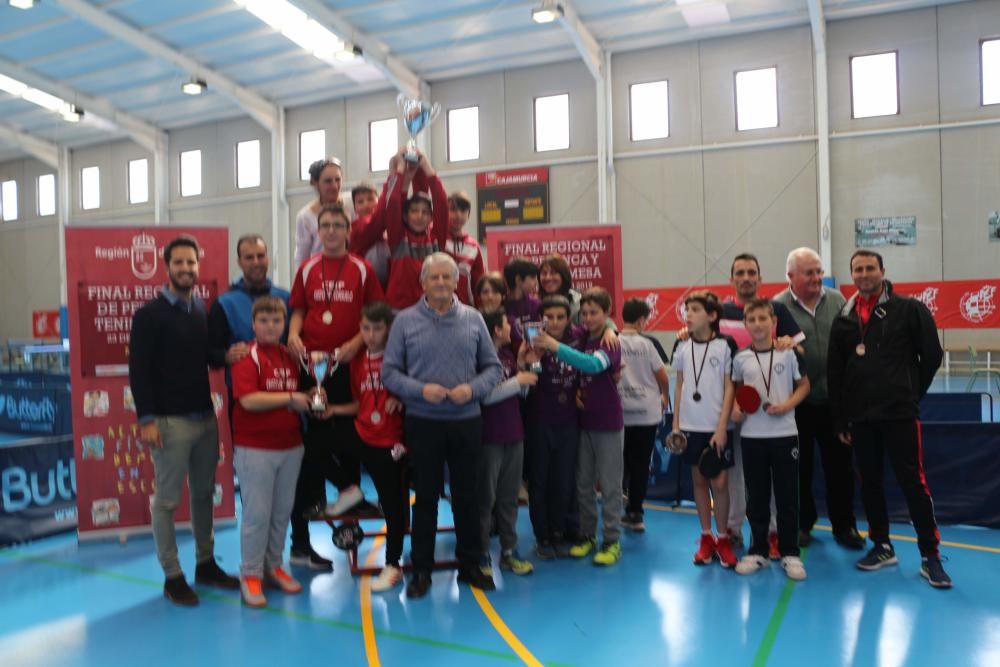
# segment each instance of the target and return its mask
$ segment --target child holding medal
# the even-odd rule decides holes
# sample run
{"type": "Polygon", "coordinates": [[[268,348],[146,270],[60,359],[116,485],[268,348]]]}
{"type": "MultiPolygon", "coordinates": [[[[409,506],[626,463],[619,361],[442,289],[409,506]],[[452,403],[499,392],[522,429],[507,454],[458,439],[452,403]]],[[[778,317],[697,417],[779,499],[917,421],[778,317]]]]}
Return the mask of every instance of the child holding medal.
{"type": "Polygon", "coordinates": [[[806,572],[800,557],[798,538],[799,516],[799,500],[798,441],[794,410],[809,394],[810,386],[801,357],[792,349],[777,350],[773,344],[772,331],[775,321],[774,309],[769,299],[753,299],[745,307],[745,322],[752,339],[751,346],[739,352],[733,360],[733,380],[737,384],[736,403],[732,410],[732,421],[742,423],[743,468],[748,500],[748,514],[752,539],[748,552],[736,566],[737,573],[746,575],[755,573],[768,565],[770,509],[772,482],[777,513],[778,546],[784,571],[791,580],[806,579],[806,572]]]}

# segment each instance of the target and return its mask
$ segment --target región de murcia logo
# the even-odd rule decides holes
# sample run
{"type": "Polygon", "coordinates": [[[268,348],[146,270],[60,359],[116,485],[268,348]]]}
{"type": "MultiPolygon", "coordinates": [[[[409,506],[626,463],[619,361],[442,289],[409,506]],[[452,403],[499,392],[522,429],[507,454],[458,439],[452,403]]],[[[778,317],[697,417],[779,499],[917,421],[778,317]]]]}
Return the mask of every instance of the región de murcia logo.
{"type": "Polygon", "coordinates": [[[154,276],[157,268],[157,255],[156,240],[153,236],[143,233],[132,237],[131,258],[131,268],[135,277],[141,280],[148,280],[154,276]]]}

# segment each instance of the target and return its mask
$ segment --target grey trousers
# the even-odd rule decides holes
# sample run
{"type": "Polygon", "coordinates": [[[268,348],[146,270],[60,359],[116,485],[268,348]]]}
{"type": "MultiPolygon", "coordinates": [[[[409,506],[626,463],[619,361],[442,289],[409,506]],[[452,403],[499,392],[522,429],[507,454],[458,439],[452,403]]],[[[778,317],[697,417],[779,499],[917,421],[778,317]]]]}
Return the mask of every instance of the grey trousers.
{"type": "Polygon", "coordinates": [[[219,457],[218,427],[215,415],[211,414],[201,418],[170,416],[155,418],[163,443],[162,448],[150,448],[154,465],[156,486],[152,507],[152,526],[158,559],[167,578],[182,574],[177,552],[174,513],[181,500],[184,480],[188,480],[192,529],[196,544],[196,563],[202,563],[214,559],[213,498],[215,487],[215,475],[219,457]]]}
{"type": "Polygon", "coordinates": [[[284,544],[295,499],[296,485],[305,449],[301,445],[290,449],[270,450],[236,445],[233,463],[240,481],[240,492],[242,507],[240,533],[241,575],[261,577],[264,573],[282,565],[284,544]]]}
{"type": "Polygon", "coordinates": [[[503,553],[514,550],[517,545],[517,533],[516,526],[518,511],[518,493],[521,485],[523,464],[523,441],[502,443],[491,443],[483,445],[479,475],[480,527],[484,551],[488,551],[492,521],[495,515],[503,553]]]}
{"type": "Polygon", "coordinates": [[[577,472],[577,494],[579,509],[581,535],[585,537],[596,536],[597,524],[597,505],[594,486],[599,484],[603,495],[602,528],[602,541],[606,543],[618,542],[620,534],[620,524],[623,508],[621,486],[623,464],[624,431],[595,431],[581,430],[577,472]]]}

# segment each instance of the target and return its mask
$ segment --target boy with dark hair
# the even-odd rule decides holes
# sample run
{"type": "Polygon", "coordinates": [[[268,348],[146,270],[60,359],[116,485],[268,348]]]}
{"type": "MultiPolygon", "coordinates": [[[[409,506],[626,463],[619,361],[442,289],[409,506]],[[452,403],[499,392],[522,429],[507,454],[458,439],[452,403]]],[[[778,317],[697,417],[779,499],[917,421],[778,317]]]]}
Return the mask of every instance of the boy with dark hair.
{"type": "Polygon", "coordinates": [[[619,539],[623,497],[617,492],[622,479],[624,426],[621,400],[614,377],[621,365],[621,348],[609,345],[603,339],[612,305],[610,295],[603,288],[595,287],[585,291],[581,298],[581,319],[588,335],[582,351],[575,350],[543,332],[533,339],[532,344],[555,354],[558,360],[581,372],[578,399],[581,405],[580,422],[581,426],[576,481],[581,540],[570,549],[569,555],[578,558],[587,557],[597,546],[597,503],[594,491],[596,485],[603,489],[602,542],[593,559],[594,565],[613,566],[622,557],[619,539]]]}
{"type": "Polygon", "coordinates": [[[387,191],[384,187],[381,198],[373,184],[367,181],[363,181],[352,189],[351,193],[354,210],[354,218],[351,224],[351,234],[349,240],[349,246],[354,253],[365,258],[372,266],[383,289],[387,287],[388,273],[388,262],[391,255],[384,231],[385,227],[384,217],[386,213],[385,204],[387,191]]]}
{"type": "Polygon", "coordinates": [[[731,376],[732,359],[736,351],[734,341],[718,333],[722,308],[715,293],[703,291],[689,294],[685,300],[688,339],[679,344],[673,358],[673,367],[677,373],[674,402],[673,433],[683,433],[688,443],[681,459],[691,465],[695,497],[701,529],[699,548],[693,559],[696,565],[710,564],[716,556],[724,568],[734,567],[737,562],[726,527],[729,510],[729,495],[727,471],[734,463],[731,437],[728,431],[728,422],[732,407],[734,392],[731,376]],[[714,454],[718,456],[720,472],[710,478],[700,471],[701,458],[714,454]],[[714,509],[718,538],[711,531],[711,517],[714,509]]]}
{"type": "Polygon", "coordinates": [[[372,590],[378,592],[389,590],[401,581],[402,573],[400,564],[409,508],[405,485],[406,468],[403,426],[402,403],[385,389],[381,380],[383,354],[393,318],[392,310],[385,302],[377,301],[366,304],[363,309],[360,329],[366,348],[350,362],[351,390],[356,408],[354,428],[363,445],[360,449],[360,456],[374,483],[386,522],[386,543],[385,564],[381,572],[372,582],[372,590]]]}
{"type": "Polygon", "coordinates": [[[534,565],[521,557],[517,549],[516,523],[518,510],[518,494],[522,478],[524,433],[519,399],[527,395],[529,388],[537,383],[538,375],[529,371],[519,371],[516,358],[510,345],[511,327],[502,308],[482,312],[487,328],[491,333],[503,370],[502,380],[482,401],[483,454],[480,459],[480,523],[484,553],[481,569],[488,576],[493,576],[489,552],[491,526],[495,516],[501,544],[500,568],[518,575],[531,574],[534,565]]]}
{"type": "Polygon", "coordinates": [[[480,245],[465,229],[471,214],[471,200],[465,192],[457,191],[448,196],[449,216],[449,233],[445,249],[455,260],[459,268],[459,281],[456,292],[463,304],[473,306],[477,305],[474,289],[485,270],[485,266],[480,245]]]}
{"type": "Polygon", "coordinates": [[[512,340],[516,349],[524,339],[524,325],[528,322],[537,321],[540,316],[540,303],[536,295],[538,284],[538,267],[528,259],[523,257],[514,257],[504,266],[503,273],[507,286],[507,295],[504,305],[505,310],[512,327],[512,340]]]}
{"type": "Polygon", "coordinates": [[[746,326],[752,338],[752,346],[739,352],[733,360],[733,379],[738,387],[752,387],[761,401],[751,399],[747,413],[739,403],[732,408],[732,421],[742,424],[743,469],[746,482],[748,513],[752,537],[749,550],[736,567],[738,574],[753,574],[768,565],[769,549],[770,502],[772,485],[776,504],[778,544],[783,569],[790,580],[806,579],[806,571],[799,557],[798,530],[799,499],[798,442],[794,408],[809,394],[810,386],[803,367],[804,363],[793,349],[777,350],[773,343],[772,330],[775,323],[774,309],[769,299],[750,300],[745,308],[746,326]]]}
{"type": "Polygon", "coordinates": [[[642,333],[650,312],[648,304],[643,299],[633,298],[625,302],[622,311],[624,325],[620,335],[623,370],[617,386],[623,403],[624,429],[624,470],[623,487],[628,499],[622,524],[628,529],[639,532],[644,531],[643,506],[648,486],[649,470],[657,427],[668,404],[669,382],[665,366],[654,345],[642,333]]]}

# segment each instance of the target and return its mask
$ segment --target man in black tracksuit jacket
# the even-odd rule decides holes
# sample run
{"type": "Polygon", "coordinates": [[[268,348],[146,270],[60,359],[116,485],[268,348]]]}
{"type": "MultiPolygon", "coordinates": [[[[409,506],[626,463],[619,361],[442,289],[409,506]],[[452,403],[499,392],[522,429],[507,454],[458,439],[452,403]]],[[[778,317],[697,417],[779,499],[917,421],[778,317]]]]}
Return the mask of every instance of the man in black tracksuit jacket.
{"type": "Polygon", "coordinates": [[[918,300],[893,293],[891,282],[884,280],[883,257],[869,250],[858,250],[851,258],[852,279],[860,291],[846,303],[832,325],[828,361],[828,381],[834,428],[843,444],[853,446],[861,481],[861,493],[874,548],[856,564],[862,570],[875,570],[898,563],[889,538],[889,522],[883,483],[886,452],[907,502],[922,558],[921,573],[933,587],[951,587],[951,581],[941,565],[938,549],[940,539],[923,467],[918,404],[927,391],[943,357],[935,323],[929,310],[918,300]]]}

